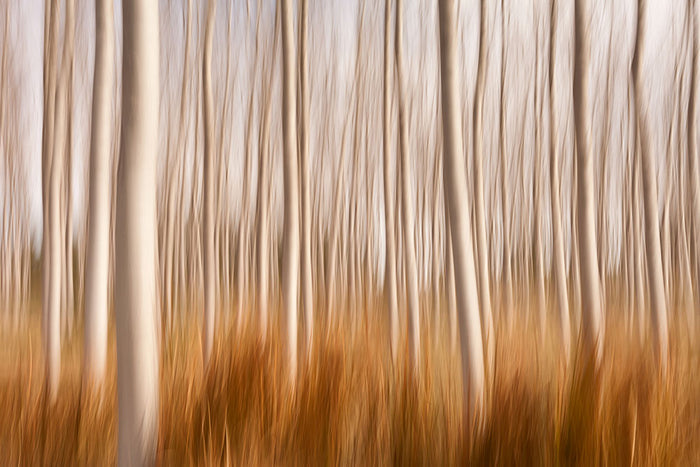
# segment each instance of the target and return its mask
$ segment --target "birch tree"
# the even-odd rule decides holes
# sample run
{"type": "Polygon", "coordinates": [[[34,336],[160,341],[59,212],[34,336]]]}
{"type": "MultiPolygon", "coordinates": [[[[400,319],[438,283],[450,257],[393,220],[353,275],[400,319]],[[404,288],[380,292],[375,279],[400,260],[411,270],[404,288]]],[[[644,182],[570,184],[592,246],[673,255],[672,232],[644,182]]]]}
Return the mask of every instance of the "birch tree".
{"type": "Polygon", "coordinates": [[[639,147],[642,167],[642,175],[645,241],[646,257],[647,255],[651,314],[656,355],[663,370],[666,370],[668,355],[668,328],[661,248],[656,177],[656,159],[654,151],[653,129],[649,121],[651,112],[648,94],[640,73],[645,69],[646,62],[645,49],[646,45],[645,26],[646,0],[641,0],[638,4],[636,41],[635,54],[633,61],[633,69],[636,109],[637,125],[641,143],[639,147]]]}
{"type": "Polygon", "coordinates": [[[204,289],[203,346],[203,360],[206,368],[209,361],[213,345],[216,303],[217,261],[215,250],[214,175],[215,168],[213,96],[211,78],[211,61],[213,42],[213,31],[215,22],[216,0],[209,0],[208,4],[204,46],[203,65],[204,107],[203,111],[204,121],[204,138],[203,219],[203,233],[204,253],[203,257],[204,289]]]}
{"type": "Polygon", "coordinates": [[[561,101],[555,84],[556,68],[556,56],[558,9],[558,0],[552,0],[550,22],[550,58],[549,69],[551,129],[550,136],[550,190],[553,242],[553,261],[557,302],[559,310],[559,317],[562,341],[565,358],[569,356],[571,344],[571,335],[564,246],[564,242],[562,229],[560,188],[561,182],[559,154],[560,154],[560,147],[558,135],[559,123],[557,110],[561,108],[561,101]]]}
{"type": "Polygon", "coordinates": [[[156,248],[156,163],[158,146],[159,96],[159,29],[158,2],[154,0],[122,0],[123,22],[122,119],[121,148],[117,181],[115,267],[115,313],[116,317],[119,426],[118,433],[118,464],[125,466],[154,465],[158,425],[159,354],[157,345],[156,248]]]}
{"type": "Polygon", "coordinates": [[[582,329],[584,344],[587,350],[598,362],[601,356],[603,341],[603,318],[601,306],[600,281],[598,265],[593,168],[593,152],[591,140],[591,118],[589,88],[590,72],[590,36],[589,19],[591,14],[589,0],[575,0],[575,33],[574,98],[576,135],[577,189],[578,239],[580,268],[582,319],[582,329]]]}
{"type": "Polygon", "coordinates": [[[488,246],[486,236],[486,225],[484,203],[483,156],[483,120],[484,96],[486,80],[487,54],[487,46],[486,41],[489,33],[485,0],[480,1],[480,15],[479,52],[476,91],[474,107],[474,133],[473,137],[474,151],[474,182],[477,244],[476,249],[478,265],[478,279],[480,314],[483,327],[483,336],[489,371],[493,371],[495,352],[494,327],[492,318],[488,254],[488,246]]]}
{"type": "Polygon", "coordinates": [[[281,0],[283,75],[283,128],[284,150],[284,216],[282,274],[282,287],[286,341],[286,351],[289,362],[289,373],[292,379],[295,379],[297,360],[297,331],[298,283],[300,251],[299,230],[299,203],[296,110],[296,54],[294,36],[293,9],[292,0],[281,0]]]}
{"type": "Polygon", "coordinates": [[[468,193],[463,158],[463,146],[459,104],[459,81],[457,62],[456,17],[458,1],[454,0],[440,0],[439,5],[441,82],[442,96],[444,151],[444,171],[445,199],[449,215],[449,227],[452,238],[453,256],[455,271],[456,293],[461,344],[461,356],[463,388],[467,423],[471,423],[480,413],[483,407],[484,391],[484,353],[478,303],[476,277],[471,232],[468,214],[463,207],[468,205],[468,193]]]}
{"type": "Polygon", "coordinates": [[[399,174],[401,178],[401,197],[403,217],[403,224],[402,228],[405,266],[405,273],[408,304],[408,332],[409,352],[412,364],[416,370],[420,362],[420,315],[418,295],[418,282],[416,260],[415,237],[415,217],[414,202],[412,193],[410,151],[408,136],[408,119],[404,76],[403,51],[403,0],[397,0],[396,9],[395,46],[399,108],[399,155],[401,161],[399,174]]]}
{"type": "Polygon", "coordinates": [[[307,356],[310,356],[313,335],[314,313],[311,248],[311,209],[309,171],[309,103],[307,41],[308,30],[308,0],[301,0],[300,16],[299,41],[300,57],[299,72],[300,104],[299,141],[300,154],[301,198],[302,239],[301,246],[301,282],[305,327],[305,341],[307,356]]]}
{"type": "Polygon", "coordinates": [[[84,357],[87,382],[101,384],[104,378],[107,350],[109,257],[110,193],[111,105],[114,82],[114,11],[113,0],[96,0],[96,29],[95,74],[93,92],[88,209],[89,213],[88,222],[87,254],[85,272],[85,304],[84,357]]]}

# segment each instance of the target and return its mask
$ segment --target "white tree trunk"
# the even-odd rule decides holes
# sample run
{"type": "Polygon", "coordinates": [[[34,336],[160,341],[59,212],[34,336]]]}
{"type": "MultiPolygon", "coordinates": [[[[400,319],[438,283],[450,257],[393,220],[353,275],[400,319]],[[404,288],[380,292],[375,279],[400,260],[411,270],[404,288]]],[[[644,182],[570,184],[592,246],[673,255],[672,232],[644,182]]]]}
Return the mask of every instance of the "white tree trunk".
{"type": "Polygon", "coordinates": [[[286,351],[289,362],[289,374],[293,381],[296,375],[297,357],[297,317],[298,309],[300,244],[299,235],[299,201],[296,123],[296,55],[294,35],[293,10],[292,0],[282,0],[282,18],[283,70],[283,119],[284,153],[284,238],[282,272],[282,287],[286,340],[286,351]]]}
{"type": "Polygon", "coordinates": [[[96,40],[91,137],[90,176],[89,182],[87,252],[85,272],[85,299],[84,350],[85,377],[87,383],[101,385],[104,379],[107,349],[109,254],[110,209],[110,160],[112,136],[111,131],[111,107],[114,82],[114,11],[113,0],[96,0],[96,40]]]}
{"type": "Polygon", "coordinates": [[[571,345],[571,334],[566,272],[564,242],[562,229],[560,192],[561,176],[559,166],[559,146],[558,128],[559,122],[557,112],[559,108],[559,97],[556,92],[555,81],[556,36],[557,32],[558,5],[557,0],[553,0],[552,4],[550,43],[550,67],[549,71],[550,87],[550,116],[551,126],[550,140],[551,146],[550,151],[550,190],[553,242],[553,261],[557,301],[559,309],[560,328],[565,360],[569,357],[571,345]]]}
{"type": "Polygon", "coordinates": [[[484,202],[483,159],[483,107],[485,95],[487,48],[487,33],[486,0],[481,0],[480,15],[480,23],[479,54],[474,113],[474,181],[476,221],[476,229],[477,245],[476,249],[478,264],[478,279],[480,314],[483,327],[483,336],[489,373],[493,374],[495,359],[495,342],[494,327],[491,304],[490,283],[490,272],[488,258],[488,243],[486,237],[486,226],[484,202]]]}
{"type": "Polygon", "coordinates": [[[385,0],[385,9],[384,64],[383,115],[383,164],[385,231],[386,250],[384,286],[388,308],[389,334],[389,342],[393,360],[395,363],[398,354],[399,338],[398,306],[397,290],[396,259],[394,204],[393,199],[394,188],[392,183],[391,162],[391,127],[392,85],[390,41],[391,33],[391,0],[385,0]]]}
{"type": "Polygon", "coordinates": [[[575,0],[575,40],[574,97],[577,155],[578,199],[578,237],[580,251],[582,324],[583,339],[586,350],[599,362],[604,338],[597,250],[593,165],[593,152],[591,139],[591,114],[589,105],[590,55],[589,36],[590,30],[584,27],[590,17],[590,8],[588,0],[575,0]]]}
{"type": "Polygon", "coordinates": [[[463,388],[465,399],[466,418],[465,423],[470,424],[479,416],[483,407],[484,391],[484,358],[477,292],[476,276],[468,212],[464,211],[464,206],[468,206],[468,193],[463,158],[463,148],[459,104],[459,81],[457,59],[458,50],[456,29],[457,13],[457,0],[439,0],[441,72],[444,149],[444,181],[454,257],[456,289],[461,345],[463,388]]]}
{"type": "Polygon", "coordinates": [[[211,60],[215,20],[216,0],[209,0],[208,5],[204,47],[203,64],[204,107],[203,111],[204,123],[204,161],[203,184],[203,240],[204,304],[203,327],[203,360],[206,369],[213,346],[216,305],[217,259],[215,252],[215,211],[214,207],[215,169],[213,97],[211,78],[211,60]]]}
{"type": "Polygon", "coordinates": [[[641,72],[644,68],[645,49],[646,41],[644,24],[645,18],[645,3],[641,1],[638,5],[638,15],[636,45],[633,69],[637,120],[641,143],[639,147],[642,166],[642,183],[644,199],[645,241],[645,246],[647,258],[651,315],[656,355],[663,372],[666,368],[668,356],[668,328],[662,259],[656,177],[656,161],[652,134],[653,130],[649,122],[650,105],[645,98],[648,95],[644,92],[641,72]]]}
{"type": "Polygon", "coordinates": [[[401,158],[401,185],[403,220],[405,270],[408,305],[408,330],[409,352],[415,370],[420,365],[420,342],[421,338],[420,329],[420,315],[418,293],[418,285],[415,242],[415,214],[412,190],[410,149],[408,139],[408,119],[403,74],[403,0],[397,0],[396,13],[396,34],[395,43],[397,70],[399,109],[399,154],[401,158]]]}
{"type": "Polygon", "coordinates": [[[124,48],[122,83],[122,139],[117,182],[115,265],[115,313],[116,317],[119,425],[118,436],[118,464],[125,466],[154,465],[157,439],[158,419],[159,357],[157,338],[156,255],[156,163],[158,147],[159,109],[159,36],[158,2],[154,0],[123,0],[124,48]]]}
{"type": "Polygon", "coordinates": [[[302,211],[302,241],[301,248],[302,252],[301,271],[302,293],[305,324],[305,343],[308,358],[311,354],[311,349],[313,336],[314,314],[314,304],[312,274],[311,243],[311,207],[309,173],[309,143],[308,139],[309,125],[308,70],[307,47],[308,0],[301,0],[300,54],[300,106],[301,118],[299,135],[301,152],[300,156],[302,211]]]}

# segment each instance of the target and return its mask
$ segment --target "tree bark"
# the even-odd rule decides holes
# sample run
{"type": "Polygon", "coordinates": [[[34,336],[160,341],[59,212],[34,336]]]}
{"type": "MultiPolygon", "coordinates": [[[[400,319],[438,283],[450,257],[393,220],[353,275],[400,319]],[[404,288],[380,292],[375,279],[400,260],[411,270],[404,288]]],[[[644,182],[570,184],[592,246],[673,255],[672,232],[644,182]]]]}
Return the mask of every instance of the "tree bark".
{"type": "Polygon", "coordinates": [[[588,0],[575,0],[575,53],[574,76],[574,98],[577,154],[578,200],[578,223],[581,277],[582,334],[586,350],[599,364],[604,336],[597,251],[593,164],[593,153],[591,140],[591,117],[589,97],[590,61],[589,29],[584,27],[590,17],[590,6],[588,0]]]}
{"type": "Polygon", "coordinates": [[[157,343],[156,250],[156,163],[158,147],[159,93],[159,31],[158,2],[154,0],[123,0],[124,47],[122,83],[122,139],[117,185],[115,264],[115,313],[116,317],[119,425],[118,438],[118,463],[125,466],[154,465],[157,440],[158,420],[159,354],[157,343]]]}
{"type": "Polygon", "coordinates": [[[551,123],[550,144],[550,189],[553,242],[553,257],[557,304],[559,308],[559,320],[562,343],[565,359],[569,358],[571,346],[571,334],[564,244],[562,228],[560,191],[561,179],[559,160],[560,152],[557,111],[560,107],[559,97],[556,92],[555,82],[556,70],[555,66],[557,29],[558,5],[557,0],[553,0],[550,21],[550,62],[549,66],[550,86],[550,119],[551,123]]]}
{"type": "Polygon", "coordinates": [[[295,380],[297,361],[297,316],[298,310],[300,245],[299,234],[299,200],[296,122],[296,54],[294,36],[293,9],[292,0],[282,0],[282,18],[283,72],[283,123],[284,157],[284,238],[282,270],[282,287],[286,340],[286,349],[291,379],[295,380]]]}
{"type": "Polygon", "coordinates": [[[309,127],[308,62],[307,54],[308,16],[308,0],[301,0],[300,53],[300,121],[299,133],[300,143],[301,199],[302,217],[302,244],[301,279],[305,326],[305,344],[308,358],[311,354],[314,319],[314,304],[312,274],[311,243],[311,208],[309,174],[309,143],[308,139],[309,127]]]}
{"type": "Polygon", "coordinates": [[[215,167],[213,97],[211,78],[211,61],[216,8],[216,0],[209,0],[208,4],[204,46],[203,65],[204,107],[203,111],[204,125],[203,221],[203,239],[204,305],[203,328],[203,358],[205,369],[208,364],[213,345],[216,305],[217,259],[215,253],[215,224],[214,187],[215,167]]]}
{"type": "Polygon", "coordinates": [[[476,249],[478,264],[478,279],[480,314],[483,328],[483,337],[489,374],[494,371],[495,344],[494,326],[491,306],[490,283],[490,272],[488,258],[488,245],[486,237],[486,224],[484,204],[483,155],[483,110],[485,94],[487,50],[486,40],[488,33],[488,27],[486,17],[486,0],[481,0],[480,9],[479,56],[474,111],[474,158],[473,162],[474,170],[475,214],[477,245],[476,249]]]}
{"type": "Polygon", "coordinates": [[[420,363],[420,312],[419,307],[415,241],[415,211],[412,190],[410,149],[408,139],[408,116],[406,106],[406,93],[404,89],[403,70],[403,0],[397,0],[396,12],[395,47],[397,70],[399,109],[399,154],[401,158],[401,186],[403,217],[404,221],[403,226],[405,269],[408,306],[408,330],[409,352],[414,369],[417,369],[420,363]]]}
{"type": "Polygon", "coordinates": [[[463,147],[459,106],[459,79],[457,69],[456,19],[457,13],[457,0],[439,0],[441,74],[444,146],[444,175],[446,202],[449,213],[454,258],[458,316],[461,340],[462,375],[466,414],[465,423],[470,424],[480,415],[484,401],[484,358],[477,292],[476,276],[469,218],[463,207],[468,205],[468,194],[463,159],[463,147]]]}
{"type": "Polygon", "coordinates": [[[645,2],[641,1],[638,5],[638,16],[635,55],[633,63],[634,86],[635,90],[636,113],[641,143],[639,147],[642,166],[642,181],[644,200],[643,204],[645,225],[645,247],[647,257],[651,315],[656,355],[662,371],[666,371],[668,356],[668,328],[662,259],[657,193],[656,172],[656,157],[654,152],[654,145],[649,117],[650,107],[643,89],[642,74],[646,41],[644,24],[645,18],[645,2]]]}
{"type": "Polygon", "coordinates": [[[88,209],[87,255],[85,273],[85,295],[84,354],[85,376],[87,383],[101,385],[104,379],[107,349],[109,257],[110,205],[110,186],[111,114],[112,93],[114,84],[114,11],[113,0],[96,0],[96,39],[91,138],[90,171],[88,209]]]}

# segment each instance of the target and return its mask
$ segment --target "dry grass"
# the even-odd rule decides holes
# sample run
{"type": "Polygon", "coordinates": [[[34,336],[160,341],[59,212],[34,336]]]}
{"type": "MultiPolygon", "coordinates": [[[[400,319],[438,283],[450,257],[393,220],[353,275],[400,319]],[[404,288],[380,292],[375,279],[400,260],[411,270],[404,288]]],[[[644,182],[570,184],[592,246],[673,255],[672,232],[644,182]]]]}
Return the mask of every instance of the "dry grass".
{"type": "MultiPolygon", "coordinates": [[[[649,349],[609,319],[605,357],[599,372],[577,358],[567,371],[558,356],[556,333],[542,342],[531,328],[521,323],[511,335],[499,329],[496,363],[485,421],[476,433],[462,434],[460,372],[457,358],[443,342],[431,342],[432,331],[425,331],[423,368],[418,379],[408,371],[404,360],[395,368],[389,364],[380,319],[366,321],[353,333],[331,332],[331,339],[317,338],[311,359],[301,365],[295,392],[290,391],[277,345],[264,345],[251,333],[220,332],[211,371],[202,373],[197,324],[179,326],[163,353],[158,459],[161,465],[388,465],[449,465],[469,463],[492,465],[700,465],[700,351],[689,343],[687,328],[678,325],[673,331],[672,359],[667,380],[658,377],[649,349]]],[[[43,389],[40,332],[37,319],[23,333],[4,337],[0,355],[0,451],[5,465],[113,465],[116,453],[116,406],[114,344],[110,344],[110,373],[102,396],[80,391],[81,344],[76,337],[64,347],[62,388],[56,405],[47,405],[43,389]]]]}

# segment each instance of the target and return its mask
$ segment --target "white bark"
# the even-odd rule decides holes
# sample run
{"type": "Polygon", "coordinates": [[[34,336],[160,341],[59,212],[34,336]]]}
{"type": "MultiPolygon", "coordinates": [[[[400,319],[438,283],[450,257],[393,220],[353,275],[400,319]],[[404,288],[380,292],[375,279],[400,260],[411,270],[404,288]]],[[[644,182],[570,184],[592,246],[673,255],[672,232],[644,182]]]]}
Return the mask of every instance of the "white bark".
{"type": "Polygon", "coordinates": [[[284,240],[282,267],[282,287],[286,341],[286,351],[289,362],[289,374],[293,381],[296,375],[297,357],[297,318],[298,308],[300,247],[299,230],[299,201],[296,123],[296,55],[294,35],[293,10],[292,0],[282,0],[282,10],[283,78],[283,119],[284,153],[284,240]]]}
{"type": "Polygon", "coordinates": [[[417,369],[420,363],[420,315],[418,295],[418,285],[415,242],[415,213],[412,192],[411,165],[410,149],[408,141],[408,117],[406,105],[405,84],[403,76],[403,0],[397,0],[396,13],[396,37],[395,42],[397,70],[399,109],[399,155],[401,159],[401,171],[400,169],[403,218],[404,222],[403,228],[405,271],[408,305],[408,332],[409,352],[414,369],[417,369]]]}
{"type": "Polygon", "coordinates": [[[115,305],[117,344],[119,428],[118,435],[118,464],[125,466],[152,465],[155,461],[158,421],[159,353],[157,343],[156,274],[156,164],[158,145],[159,95],[159,31],[158,2],[154,0],[123,0],[124,48],[122,82],[122,139],[117,183],[115,265],[115,305]]]}
{"type": "Polygon", "coordinates": [[[211,78],[211,60],[216,7],[216,0],[209,0],[208,5],[204,47],[203,64],[204,107],[203,111],[204,123],[204,153],[203,192],[203,242],[204,302],[203,331],[203,358],[205,369],[208,364],[213,346],[216,304],[217,262],[215,251],[215,243],[214,174],[215,167],[213,98],[211,78]]]}
{"type": "Polygon", "coordinates": [[[477,244],[476,249],[478,265],[478,279],[480,314],[483,328],[483,336],[489,373],[493,374],[495,359],[495,342],[494,327],[491,304],[490,283],[490,272],[488,258],[488,243],[486,237],[486,226],[484,202],[483,159],[483,118],[484,96],[486,80],[486,72],[488,25],[486,15],[486,0],[481,0],[480,17],[479,54],[477,80],[474,109],[474,161],[474,182],[476,222],[476,230],[477,244]]]}
{"type": "Polygon", "coordinates": [[[84,364],[86,375],[86,382],[100,385],[104,379],[107,349],[109,254],[110,204],[110,186],[111,114],[111,106],[114,81],[114,11],[113,0],[96,0],[96,29],[95,74],[93,92],[89,192],[88,205],[89,209],[85,277],[84,364]]]}
{"type": "Polygon", "coordinates": [[[593,151],[591,139],[591,117],[589,97],[590,61],[589,29],[584,27],[590,16],[589,0],[575,0],[575,40],[574,97],[577,152],[578,202],[578,239],[580,251],[582,324],[583,340],[587,350],[599,363],[603,342],[603,318],[601,306],[600,283],[598,264],[596,233],[593,164],[593,151]]]}
{"type": "Polygon", "coordinates": [[[308,9],[308,0],[301,0],[300,53],[300,107],[301,117],[299,136],[300,140],[301,202],[302,213],[301,274],[302,292],[305,326],[305,342],[307,357],[311,355],[311,350],[313,335],[314,313],[311,248],[311,209],[309,171],[309,113],[308,80],[307,39],[308,9]]]}
{"type": "Polygon", "coordinates": [[[649,122],[651,109],[646,97],[640,72],[644,69],[644,56],[646,41],[644,26],[645,16],[645,1],[638,3],[638,16],[635,57],[633,66],[636,109],[636,114],[638,121],[638,129],[641,141],[640,152],[642,167],[642,182],[644,198],[645,246],[647,258],[651,315],[655,345],[656,356],[663,371],[666,369],[668,356],[668,328],[662,259],[656,177],[656,159],[652,134],[653,130],[649,122]]]}
{"type": "Polygon", "coordinates": [[[456,16],[457,0],[439,0],[442,101],[444,144],[444,178],[446,197],[446,204],[449,211],[454,258],[456,289],[461,346],[463,388],[465,399],[465,408],[467,416],[465,423],[469,424],[479,416],[483,406],[484,392],[484,361],[473,249],[468,213],[462,208],[468,205],[468,194],[463,159],[463,148],[459,104],[459,78],[457,70],[456,16]]]}
{"type": "Polygon", "coordinates": [[[562,228],[560,190],[561,178],[559,160],[560,149],[558,133],[558,119],[557,110],[560,104],[559,96],[556,92],[555,81],[556,36],[557,32],[558,5],[557,0],[552,0],[550,47],[550,67],[549,71],[550,81],[550,115],[551,127],[550,140],[551,144],[550,155],[550,190],[553,242],[553,261],[557,302],[559,309],[559,322],[565,360],[569,357],[571,345],[571,334],[564,245],[562,228]]]}

